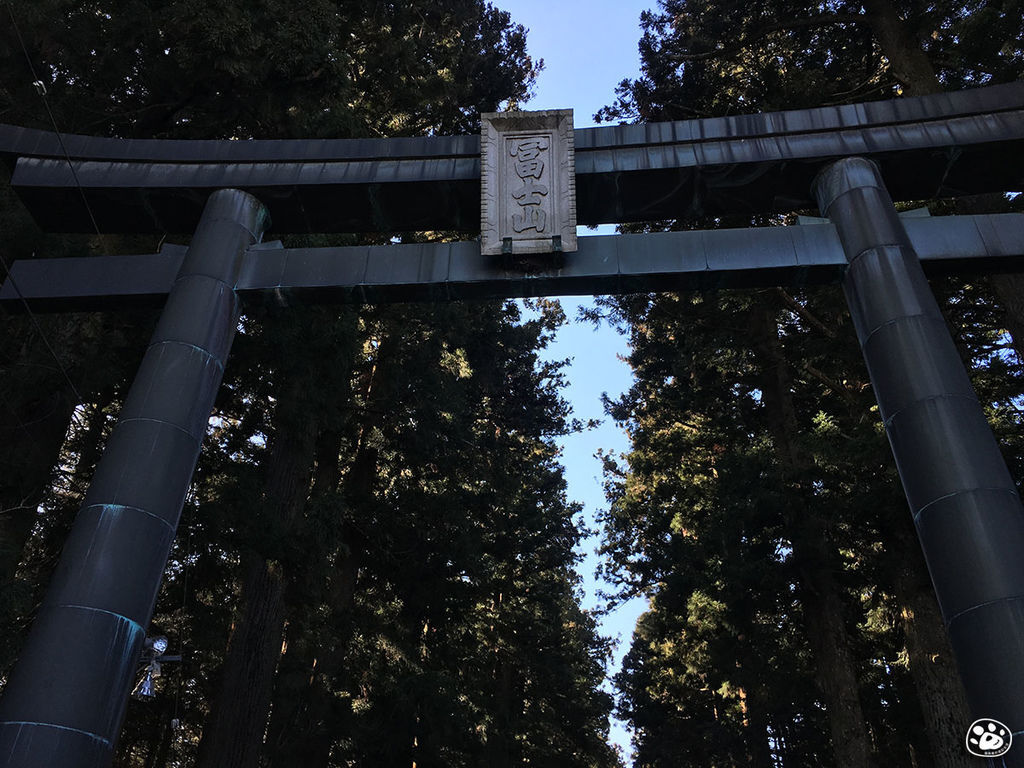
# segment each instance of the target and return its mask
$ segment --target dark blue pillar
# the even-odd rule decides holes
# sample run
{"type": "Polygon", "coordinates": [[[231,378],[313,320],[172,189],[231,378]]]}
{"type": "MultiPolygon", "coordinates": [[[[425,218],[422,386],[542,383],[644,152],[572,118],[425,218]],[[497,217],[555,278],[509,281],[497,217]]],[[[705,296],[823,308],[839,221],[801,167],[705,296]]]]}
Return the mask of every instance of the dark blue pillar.
{"type": "MultiPolygon", "coordinates": [[[[892,449],[974,716],[998,719],[1012,730],[1016,744],[996,765],[1024,766],[1024,508],[920,265],[875,164],[859,157],[834,162],[818,176],[815,193],[821,210],[835,223],[849,264],[842,283],[892,449]]],[[[969,723],[962,723],[961,739],[966,737],[969,723]]]]}
{"type": "Polygon", "coordinates": [[[221,190],[211,194],[173,288],[75,522],[45,600],[0,701],[0,765],[9,768],[97,768],[110,765],[163,572],[238,321],[239,308],[234,289],[246,248],[259,241],[267,222],[266,210],[254,197],[237,190],[221,190]]]}

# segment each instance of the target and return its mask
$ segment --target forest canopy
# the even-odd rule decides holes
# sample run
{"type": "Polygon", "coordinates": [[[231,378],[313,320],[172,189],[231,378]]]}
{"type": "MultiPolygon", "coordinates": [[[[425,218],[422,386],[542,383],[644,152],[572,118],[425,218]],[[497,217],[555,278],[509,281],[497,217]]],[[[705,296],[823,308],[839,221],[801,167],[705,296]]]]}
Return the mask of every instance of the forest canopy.
{"type": "MultiPolygon", "coordinates": [[[[621,763],[607,738],[611,696],[602,689],[608,644],[579,602],[579,508],[567,499],[555,439],[577,427],[561,394],[563,364],[539,357],[564,317],[556,303],[539,301],[526,308],[512,302],[350,308],[247,304],[148,633],[164,636],[181,661],[163,664],[151,697],[130,703],[115,766],[549,765],[611,768],[621,763]]],[[[132,138],[346,138],[473,133],[480,115],[527,101],[542,63],[526,53],[526,30],[503,11],[482,1],[388,3],[317,0],[294,2],[58,2],[5,3],[0,31],[0,121],[50,130],[132,138]]],[[[0,676],[7,677],[155,323],[155,313],[139,311],[5,318],[0,350],[3,421],[0,539],[0,676]]],[[[56,237],[38,231],[5,183],[0,208],[3,263],[27,257],[152,252],[162,238],[56,237]]],[[[391,232],[368,237],[292,238],[287,245],[387,243],[391,232]]],[[[406,240],[449,237],[436,232],[401,235],[406,240]]]]}
{"type": "MultiPolygon", "coordinates": [[[[832,287],[639,294],[601,298],[590,316],[627,336],[635,384],[606,410],[631,438],[626,456],[605,456],[607,507],[601,515],[603,571],[617,601],[639,595],[649,600],[611,694],[604,686],[610,643],[581,604],[578,546],[587,532],[566,492],[557,439],[580,428],[562,394],[566,366],[542,355],[565,318],[557,302],[480,302],[352,308],[254,303],[246,305],[149,631],[166,637],[182,661],[165,664],[151,697],[132,701],[114,762],[122,768],[295,766],[530,766],[616,768],[624,761],[607,736],[613,711],[633,728],[635,767],[970,766],[961,741],[970,715],[842,293],[832,287]]],[[[293,1],[4,0],[0,28],[0,122],[73,133],[132,138],[358,138],[475,133],[481,112],[526,107],[544,63],[528,53],[526,29],[484,0],[437,2],[293,1]]],[[[1024,72],[1024,7],[1019,0],[937,3],[873,0],[817,3],[662,0],[641,18],[641,76],[621,83],[599,120],[645,123],[895,98],[1018,80],[1024,72]]],[[[0,318],[0,683],[13,667],[155,323],[155,312],[135,311],[0,318]]],[[[941,308],[1015,480],[1023,476],[1024,285],[1018,276],[933,281],[941,308]]],[[[55,235],[40,232],[11,191],[6,167],[0,199],[1,260],[152,252],[164,238],[55,235]]],[[[650,221],[635,230],[791,225],[791,217],[650,221]]],[[[934,213],[1019,210],[1021,198],[1000,196],[923,202],[934,213]]],[[[447,239],[449,232],[289,238],[295,246],[447,239]]]]}
{"type": "MultiPolygon", "coordinates": [[[[805,290],[776,289],[625,296],[602,299],[593,319],[609,321],[629,338],[635,385],[606,408],[630,435],[631,449],[623,459],[606,461],[609,505],[603,519],[607,577],[618,583],[620,597],[644,594],[650,601],[616,681],[619,715],[634,727],[634,766],[969,766],[961,740],[971,719],[843,296],[837,287],[805,290]]],[[[642,17],[641,76],[619,84],[616,100],[596,115],[601,120],[663,121],[852,103],[1014,81],[1024,73],[1024,9],[1019,2],[933,3],[875,1],[814,3],[665,0],[642,17]]],[[[933,281],[932,287],[1015,479],[1021,480],[1021,279],[1013,276],[933,281]]],[[[995,197],[916,202],[937,214],[1019,210],[1021,198],[995,197]]],[[[645,229],[788,225],[792,218],[763,216],[650,223],[645,229]]]]}

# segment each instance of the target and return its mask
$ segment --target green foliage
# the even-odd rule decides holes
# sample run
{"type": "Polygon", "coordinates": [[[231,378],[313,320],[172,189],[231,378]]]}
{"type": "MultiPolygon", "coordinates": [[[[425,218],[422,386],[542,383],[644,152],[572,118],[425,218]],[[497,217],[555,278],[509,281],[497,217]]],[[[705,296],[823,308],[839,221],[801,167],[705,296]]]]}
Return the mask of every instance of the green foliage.
{"type": "MultiPolygon", "coordinates": [[[[844,693],[861,707],[852,721],[867,732],[886,766],[951,760],[922,711],[955,713],[959,683],[951,676],[939,683],[922,676],[922,633],[938,658],[950,654],[932,600],[918,589],[926,578],[843,298],[834,290],[622,297],[606,301],[600,313],[630,338],[636,384],[607,411],[629,431],[633,446],[622,462],[606,461],[609,506],[604,522],[608,574],[623,595],[646,594],[652,599],[617,681],[620,713],[635,726],[636,765],[823,765],[841,761],[827,730],[840,708],[835,689],[841,665],[823,666],[823,616],[848,650],[854,685],[844,693]],[[821,610],[831,594],[831,613],[821,610]]],[[[731,0],[662,0],[659,10],[643,14],[642,76],[620,84],[616,103],[598,112],[597,119],[657,121],[839,104],[1019,79],[1022,73],[1021,10],[1017,3],[738,3],[731,0]]],[[[986,282],[946,281],[935,288],[1014,475],[1021,478],[1019,431],[1020,363],[1005,327],[1011,321],[986,282]]],[[[777,225],[778,221],[714,222],[700,226],[777,225]]],[[[685,229],[699,223],[679,221],[651,225],[685,229]]]]}
{"type": "Polygon", "coordinates": [[[848,103],[891,97],[906,90],[916,93],[1012,81],[1024,76],[1024,7],[1018,0],[960,3],[924,3],[913,0],[890,3],[834,1],[823,3],[790,2],[747,3],[736,0],[659,0],[659,10],[643,13],[640,49],[644,74],[635,80],[624,80],[617,89],[618,101],[598,112],[597,120],[671,120],[848,103]]]}
{"type": "MultiPolygon", "coordinates": [[[[479,0],[440,3],[389,3],[331,0],[241,2],[234,0],[141,3],[137,0],[115,0],[86,4],[55,0],[37,3],[12,0],[9,6],[27,44],[29,61],[46,86],[58,126],[68,132],[139,137],[222,138],[347,137],[469,132],[477,125],[478,113],[526,99],[542,63],[534,63],[526,53],[525,29],[512,23],[509,14],[479,0]]],[[[32,79],[12,26],[4,25],[0,67],[6,74],[0,94],[0,117],[7,122],[50,128],[31,84],[32,79]]]]}
{"type": "MultiPolygon", "coordinates": [[[[826,537],[834,548],[833,575],[845,606],[865,714],[876,737],[902,755],[922,726],[899,613],[907,598],[896,586],[908,560],[920,568],[905,508],[858,349],[837,291],[829,289],[792,296],[780,291],[622,297],[605,301],[606,316],[629,332],[635,384],[608,412],[630,432],[632,447],[621,466],[608,461],[609,508],[604,516],[606,573],[623,595],[646,594],[652,599],[618,679],[620,715],[636,729],[637,765],[732,765],[770,747],[774,759],[789,765],[828,765],[832,759],[811,631],[807,622],[804,564],[794,555],[800,520],[792,515],[798,487],[811,488],[807,510],[826,521],[826,537]],[[768,364],[749,323],[767,306],[776,324],[792,383],[798,430],[789,437],[805,463],[796,475],[783,472],[762,386],[768,364]]],[[[976,383],[1014,467],[1019,468],[1019,416],[1014,406],[1022,385],[1019,361],[1008,355],[991,300],[978,297],[969,325],[956,325],[959,340],[977,364],[976,383]]]]}
{"type": "MultiPolygon", "coordinates": [[[[556,304],[541,304],[538,318],[524,321],[514,303],[350,309],[268,305],[247,305],[152,623],[185,659],[165,666],[154,702],[132,702],[117,757],[117,766],[201,765],[218,746],[255,740],[264,765],[570,766],[612,768],[620,761],[606,740],[612,698],[601,689],[609,647],[579,603],[577,507],[567,501],[554,438],[576,427],[562,398],[560,365],[539,362],[538,353],[564,318],[556,304]],[[251,731],[224,734],[218,712],[251,714],[251,731]],[[273,657],[270,673],[236,651],[243,641],[273,657]],[[231,685],[252,671],[243,689],[231,685]]],[[[52,130],[47,106],[61,131],[144,138],[320,138],[467,133],[478,130],[478,113],[524,102],[542,65],[527,54],[525,29],[483,0],[394,4],[348,0],[80,3],[11,1],[12,24],[0,24],[0,120],[52,130]],[[36,77],[46,83],[46,105],[31,84],[36,77]]],[[[60,458],[70,477],[52,486],[46,519],[29,541],[7,616],[19,623],[47,577],[134,364],[126,351],[144,339],[152,318],[110,316],[70,326],[57,348],[80,372],[105,371],[82,388],[82,424],[73,429],[60,458]]],[[[44,240],[11,199],[0,211],[14,223],[18,258],[36,249],[151,252],[154,242],[44,240]]],[[[10,367],[30,358],[12,344],[10,367]]]]}

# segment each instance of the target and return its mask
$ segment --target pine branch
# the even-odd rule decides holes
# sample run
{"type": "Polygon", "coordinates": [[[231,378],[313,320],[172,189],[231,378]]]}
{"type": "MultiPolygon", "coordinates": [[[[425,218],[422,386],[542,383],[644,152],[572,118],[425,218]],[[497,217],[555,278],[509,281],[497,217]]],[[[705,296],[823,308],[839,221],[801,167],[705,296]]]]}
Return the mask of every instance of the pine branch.
{"type": "Polygon", "coordinates": [[[776,291],[789,309],[798,315],[811,325],[823,333],[830,339],[834,339],[836,335],[835,331],[831,329],[818,319],[803,305],[782,288],[777,288],[776,291]]]}
{"type": "Polygon", "coordinates": [[[863,14],[841,14],[837,13],[802,19],[793,19],[771,23],[764,26],[738,41],[735,45],[728,47],[722,46],[706,52],[676,54],[676,58],[683,61],[700,61],[720,57],[730,57],[740,52],[754,43],[774,32],[803,28],[810,28],[850,23],[863,23],[867,20],[863,14]]]}
{"type": "Polygon", "coordinates": [[[843,383],[834,381],[826,374],[808,363],[802,363],[800,366],[803,371],[824,384],[841,396],[846,402],[852,405],[856,405],[857,401],[855,397],[843,383]]]}

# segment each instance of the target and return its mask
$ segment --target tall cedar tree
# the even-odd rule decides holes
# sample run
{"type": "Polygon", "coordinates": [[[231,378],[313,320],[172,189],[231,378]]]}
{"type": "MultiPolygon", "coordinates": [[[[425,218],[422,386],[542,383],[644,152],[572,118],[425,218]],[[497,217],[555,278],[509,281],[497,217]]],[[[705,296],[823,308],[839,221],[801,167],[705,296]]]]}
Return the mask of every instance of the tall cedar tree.
{"type": "MultiPolygon", "coordinates": [[[[630,574],[626,585],[655,592],[654,614],[666,603],[714,597],[722,584],[708,572],[703,582],[677,584],[669,575],[681,567],[663,550],[696,533],[674,521],[699,479],[678,476],[679,448],[649,454],[647,433],[665,434],[666,423],[646,418],[646,412],[666,398],[664,417],[708,431],[726,415],[715,398],[753,396],[753,411],[763,423],[734,424],[747,443],[733,446],[720,438],[697,438],[712,454],[743,455],[766,442],[770,447],[769,469],[714,470],[704,492],[718,494],[758,471],[758,495],[777,492],[783,528],[758,530],[788,581],[814,663],[819,694],[829,716],[834,762],[845,765],[898,764],[966,765],[959,738],[968,718],[936,608],[888,461],[878,462],[888,450],[870,419],[868,386],[838,293],[825,291],[749,297],[739,309],[732,299],[710,296],[679,313],[687,299],[652,297],[649,303],[611,302],[609,307],[630,332],[639,384],[612,412],[634,429],[627,474],[612,483],[606,548],[630,574]],[[715,342],[683,322],[718,319],[743,332],[726,342],[733,358],[710,404],[671,404],[674,388],[704,381],[706,361],[719,359],[715,342]],[[648,355],[673,355],[660,348],[666,337],[687,348],[704,340],[713,345],[665,371],[649,372],[648,355]],[[651,507],[664,510],[641,541],[629,527],[651,507]],[[665,472],[673,479],[653,500],[631,490],[636,485],[646,490],[665,472]],[[918,721],[925,723],[927,745],[913,736],[918,721]],[[654,327],[662,331],[656,351],[649,348],[654,327]],[[909,666],[911,686],[900,670],[909,666]]],[[[660,12],[643,14],[642,78],[620,84],[618,101],[598,114],[603,119],[669,120],[850,102],[1017,79],[1024,65],[1020,41],[1024,17],[1020,3],[744,3],[665,0],[660,12]]],[[[975,364],[975,380],[1000,432],[1017,423],[1012,404],[1019,390],[1019,370],[1001,354],[1003,328],[1019,343],[1019,294],[1016,277],[974,285],[944,285],[946,308],[966,362],[975,364]],[[964,324],[964,302],[976,300],[979,311],[964,324]],[[1003,307],[993,311],[992,289],[1003,307]],[[994,383],[991,372],[1009,374],[994,383]]],[[[670,622],[651,616],[640,628],[621,680],[624,712],[634,716],[641,765],[669,765],[662,741],[668,722],[680,723],[680,703],[650,678],[650,669],[697,649],[699,616],[670,622]]],[[[738,700],[743,732],[770,743],[775,759],[787,764],[809,764],[794,748],[794,735],[779,731],[786,710],[770,712],[769,725],[751,708],[747,689],[733,694],[743,664],[730,656],[702,661],[732,683],[717,690],[722,702],[738,700]]],[[[717,730],[726,717],[718,706],[702,717],[688,715],[689,727],[717,730]]],[[[741,515],[747,506],[730,497],[704,503],[689,515],[720,508],[741,515]]],[[[723,615],[714,634],[718,640],[750,635],[723,615]]],[[[737,745],[716,752],[720,764],[734,764],[737,745]]],[[[960,209],[1006,204],[1001,199],[961,202],[960,209]]],[[[726,547],[728,534],[711,526],[704,535],[726,547]]],[[[734,563],[730,577],[744,583],[744,568],[734,563]]],[[[763,752],[745,747],[756,764],[764,764],[763,752]]],[[[1006,444],[1012,466],[1020,466],[1012,445],[1006,444]]],[[[756,541],[744,530],[738,544],[756,541]]],[[[750,224],[714,221],[704,226],[750,224]]],[[[781,628],[791,618],[773,620],[781,628]]]]}
{"type": "MultiPolygon", "coordinates": [[[[607,650],[592,618],[578,607],[575,545],[581,536],[566,498],[552,438],[569,428],[557,365],[541,365],[535,356],[559,321],[557,307],[541,306],[539,320],[524,321],[512,305],[350,311],[278,306],[248,307],[153,622],[186,654],[179,669],[167,664],[155,702],[132,704],[117,758],[118,766],[194,764],[237,765],[351,764],[615,766],[619,762],[606,740],[610,697],[599,689],[607,650]]],[[[479,113],[524,101],[540,68],[525,52],[525,30],[504,13],[479,0],[446,3],[290,2],[79,3],[11,1],[12,25],[0,25],[0,114],[5,122],[61,131],[143,138],[333,138],[475,132],[479,113]],[[39,76],[47,86],[45,105],[31,82],[39,76]]],[[[22,623],[33,596],[39,594],[105,437],[153,316],[99,316],[43,323],[61,365],[14,319],[7,319],[11,345],[3,363],[12,371],[35,365],[46,385],[11,376],[11,427],[22,486],[3,487],[5,505],[22,512],[0,576],[18,578],[5,619],[22,623]]],[[[5,199],[2,214],[21,237],[6,240],[5,261],[29,256],[152,251],[158,239],[44,237],[12,199],[5,199]]]]}

